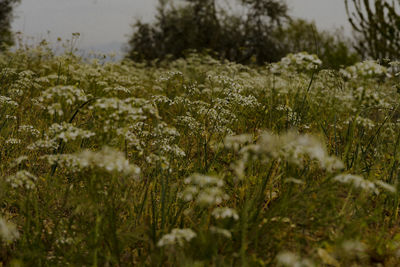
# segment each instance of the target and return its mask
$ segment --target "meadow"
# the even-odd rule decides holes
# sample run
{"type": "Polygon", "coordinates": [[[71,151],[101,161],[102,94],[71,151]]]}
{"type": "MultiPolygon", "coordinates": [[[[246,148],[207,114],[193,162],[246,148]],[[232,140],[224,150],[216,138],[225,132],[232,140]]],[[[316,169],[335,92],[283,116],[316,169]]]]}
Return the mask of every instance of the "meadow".
{"type": "Polygon", "coordinates": [[[400,86],[397,75],[400,63],[367,61],[339,70],[323,69],[317,56],[304,53],[286,55],[280,62],[258,67],[249,67],[193,53],[185,59],[148,65],[126,61],[111,61],[104,57],[83,58],[71,51],[56,56],[46,44],[35,47],[24,47],[0,54],[0,266],[320,266],[400,266],[399,208],[400,118],[400,86]]]}

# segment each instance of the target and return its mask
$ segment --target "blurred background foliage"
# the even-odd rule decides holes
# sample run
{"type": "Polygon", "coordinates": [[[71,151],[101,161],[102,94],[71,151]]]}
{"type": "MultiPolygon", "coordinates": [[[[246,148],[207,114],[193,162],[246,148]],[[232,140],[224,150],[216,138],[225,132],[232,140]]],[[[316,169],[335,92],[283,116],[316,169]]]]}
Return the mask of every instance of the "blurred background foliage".
{"type": "Polygon", "coordinates": [[[399,7],[399,1],[394,1],[378,0],[372,1],[366,0],[362,1],[356,0],[345,0],[346,9],[349,20],[356,35],[355,39],[354,47],[359,54],[364,57],[382,60],[385,59],[399,59],[400,53],[400,14],[396,11],[399,7]]]}
{"type": "Polygon", "coordinates": [[[12,11],[13,11],[14,6],[20,1],[18,0],[1,0],[0,3],[0,50],[5,49],[3,48],[7,45],[12,45],[13,43],[12,33],[10,29],[11,22],[13,15],[12,11]]]}
{"type": "MultiPolygon", "coordinates": [[[[171,60],[184,57],[194,51],[211,55],[215,58],[227,60],[242,64],[250,64],[261,65],[272,62],[276,62],[289,53],[296,53],[302,51],[315,54],[325,63],[323,67],[337,69],[343,66],[349,66],[362,59],[395,60],[399,59],[400,49],[400,16],[397,11],[398,1],[378,0],[374,1],[366,0],[344,0],[348,17],[354,33],[351,38],[345,35],[342,28],[329,31],[319,29],[315,23],[306,20],[292,18],[285,0],[239,0],[231,1],[209,0],[159,0],[156,14],[152,22],[148,23],[138,20],[132,25],[133,30],[128,43],[125,49],[126,57],[139,62],[148,62],[162,60],[171,60]]],[[[0,5],[0,38],[1,50],[8,46],[13,45],[13,36],[10,26],[13,16],[13,9],[21,0],[1,0],[0,5]]]]}
{"type": "Polygon", "coordinates": [[[284,1],[272,0],[244,0],[236,1],[237,5],[232,7],[214,0],[188,0],[177,2],[161,0],[159,3],[158,12],[153,23],[144,23],[138,20],[133,26],[133,33],[127,50],[129,58],[139,61],[171,58],[172,59],[183,57],[187,51],[210,52],[216,57],[244,64],[257,64],[261,65],[267,62],[276,62],[289,53],[304,51],[317,54],[331,68],[338,68],[342,65],[346,66],[354,64],[360,58],[351,46],[351,42],[339,29],[334,32],[320,31],[313,22],[291,18],[288,13],[288,7],[284,1]]]}

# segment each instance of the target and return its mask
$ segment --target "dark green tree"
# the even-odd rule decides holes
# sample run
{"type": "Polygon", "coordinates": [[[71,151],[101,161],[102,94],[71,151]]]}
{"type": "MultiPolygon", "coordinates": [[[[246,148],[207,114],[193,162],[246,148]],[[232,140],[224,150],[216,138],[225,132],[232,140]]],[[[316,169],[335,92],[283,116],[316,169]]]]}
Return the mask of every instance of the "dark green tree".
{"type": "Polygon", "coordinates": [[[169,54],[173,58],[183,57],[187,50],[212,51],[222,58],[243,63],[248,63],[252,62],[261,64],[278,60],[285,53],[280,49],[280,45],[272,32],[278,28],[282,20],[288,19],[286,3],[278,0],[239,0],[238,4],[242,7],[245,14],[240,15],[229,13],[214,0],[185,0],[183,5],[175,6],[173,1],[168,3],[164,0],[160,0],[156,19],[153,25],[137,21],[134,26],[134,32],[129,42],[128,57],[137,60],[165,59],[169,54]]]}
{"type": "Polygon", "coordinates": [[[357,51],[364,57],[367,57],[375,59],[386,59],[384,58],[396,59],[400,59],[400,15],[397,11],[398,5],[399,3],[394,1],[378,0],[371,1],[369,0],[345,0],[346,9],[350,24],[354,30],[358,35],[357,41],[354,46],[357,51]]]}
{"type": "Polygon", "coordinates": [[[252,56],[254,56],[258,63],[261,64],[268,60],[269,62],[278,60],[286,53],[281,49],[279,41],[274,36],[273,32],[281,26],[283,20],[285,20],[289,18],[287,14],[287,6],[283,1],[247,0],[241,0],[241,2],[248,11],[244,24],[245,29],[243,37],[249,45],[245,45],[247,52],[247,56],[246,60],[252,56]]]}
{"type": "Polygon", "coordinates": [[[355,50],[351,48],[351,40],[345,36],[340,28],[334,31],[322,31],[318,30],[317,26],[314,22],[310,22],[300,19],[296,20],[292,20],[276,32],[276,37],[284,48],[284,50],[293,53],[305,51],[311,54],[317,54],[319,58],[323,61],[323,67],[325,68],[338,69],[343,66],[352,65],[360,60],[359,56],[355,50]]]}
{"type": "Polygon", "coordinates": [[[11,23],[13,16],[12,12],[14,7],[20,1],[18,0],[0,0],[0,49],[4,48],[7,45],[12,45],[13,43],[13,37],[10,27],[11,29],[11,23]]]}

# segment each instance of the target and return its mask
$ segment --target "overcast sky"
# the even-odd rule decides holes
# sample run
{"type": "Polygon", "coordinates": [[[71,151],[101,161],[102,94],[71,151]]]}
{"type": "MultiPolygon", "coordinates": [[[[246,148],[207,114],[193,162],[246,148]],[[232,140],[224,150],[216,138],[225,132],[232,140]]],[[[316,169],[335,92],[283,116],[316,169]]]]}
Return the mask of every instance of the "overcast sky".
{"type": "MultiPolygon", "coordinates": [[[[25,35],[39,39],[45,38],[54,40],[58,37],[65,39],[71,36],[71,33],[76,32],[81,33],[79,44],[80,48],[85,49],[93,49],[106,51],[113,50],[119,50],[122,45],[127,41],[127,35],[131,34],[131,29],[130,25],[137,19],[142,19],[149,22],[154,17],[157,0],[22,0],[20,5],[16,8],[16,18],[13,23],[13,31],[22,31],[25,35]]],[[[290,14],[295,17],[306,18],[310,20],[315,20],[320,28],[326,29],[343,26],[346,30],[346,32],[350,32],[346,17],[343,0],[286,0],[291,10],[290,14]]]]}

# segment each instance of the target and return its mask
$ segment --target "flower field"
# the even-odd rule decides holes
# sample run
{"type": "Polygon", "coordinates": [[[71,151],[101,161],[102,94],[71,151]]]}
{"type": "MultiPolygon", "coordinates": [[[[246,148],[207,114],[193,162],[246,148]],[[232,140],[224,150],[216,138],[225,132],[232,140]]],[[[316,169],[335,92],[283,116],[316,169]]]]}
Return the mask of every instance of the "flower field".
{"type": "Polygon", "coordinates": [[[187,58],[151,66],[127,61],[115,62],[99,56],[89,60],[72,53],[55,55],[44,45],[0,54],[0,266],[379,266],[400,266],[399,206],[400,150],[400,85],[397,75],[399,63],[366,61],[338,71],[321,69],[319,57],[304,53],[288,55],[279,62],[261,67],[252,67],[217,61],[207,56],[191,54],[187,58]]]}

